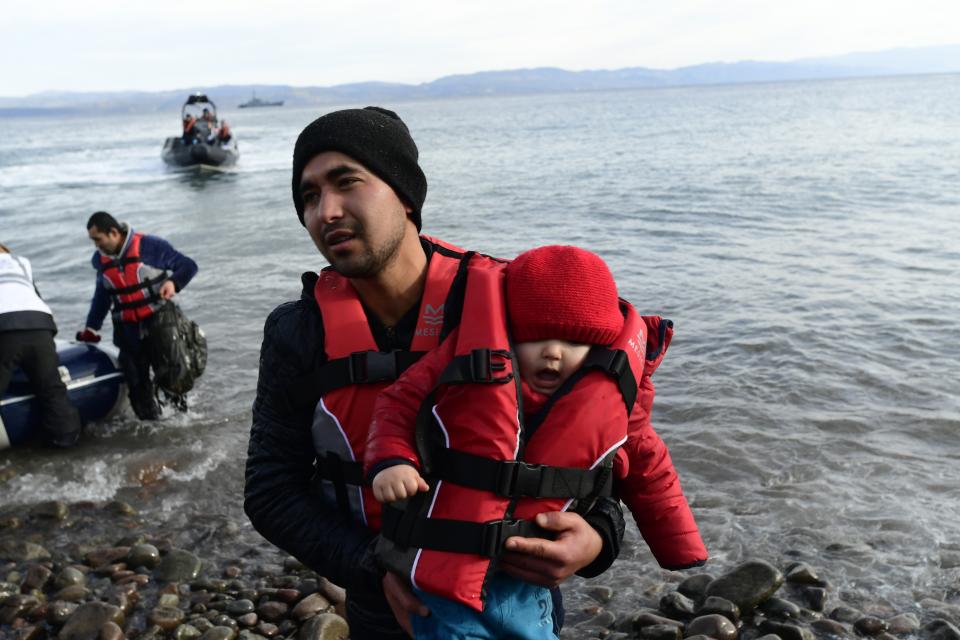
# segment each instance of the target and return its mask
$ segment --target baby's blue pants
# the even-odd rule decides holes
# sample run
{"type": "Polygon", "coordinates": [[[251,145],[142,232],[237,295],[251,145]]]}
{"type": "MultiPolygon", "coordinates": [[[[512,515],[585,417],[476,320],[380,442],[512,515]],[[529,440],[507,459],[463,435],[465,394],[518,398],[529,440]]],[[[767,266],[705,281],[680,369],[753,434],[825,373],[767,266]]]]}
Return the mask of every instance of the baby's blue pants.
{"type": "Polygon", "coordinates": [[[416,594],[431,611],[428,617],[411,616],[414,636],[418,640],[477,640],[507,638],[518,640],[556,640],[558,636],[554,633],[553,598],[549,589],[521,581],[502,573],[496,573],[488,580],[484,611],[480,612],[455,601],[415,589],[416,594]]]}

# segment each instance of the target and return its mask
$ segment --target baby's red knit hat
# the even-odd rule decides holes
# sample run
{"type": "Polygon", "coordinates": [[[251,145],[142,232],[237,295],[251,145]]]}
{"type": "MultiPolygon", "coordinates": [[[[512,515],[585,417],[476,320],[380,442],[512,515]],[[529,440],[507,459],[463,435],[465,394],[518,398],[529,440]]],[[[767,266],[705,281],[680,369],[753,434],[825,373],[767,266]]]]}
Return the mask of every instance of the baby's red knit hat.
{"type": "Polygon", "coordinates": [[[571,246],[554,246],[541,247],[522,253],[506,267],[506,289],[507,313],[514,342],[520,342],[558,339],[587,344],[610,345],[619,334],[623,325],[623,317],[619,308],[616,284],[610,270],[600,257],[586,250],[571,246]]]}

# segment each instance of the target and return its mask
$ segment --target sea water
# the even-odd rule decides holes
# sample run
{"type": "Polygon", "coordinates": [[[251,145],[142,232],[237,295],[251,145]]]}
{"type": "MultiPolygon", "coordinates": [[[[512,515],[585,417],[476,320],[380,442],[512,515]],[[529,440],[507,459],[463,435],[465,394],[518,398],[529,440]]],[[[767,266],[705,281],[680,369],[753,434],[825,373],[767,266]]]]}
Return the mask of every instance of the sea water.
{"type": "MultiPolygon", "coordinates": [[[[673,319],[676,336],[656,377],[654,425],[667,443],[713,559],[706,569],[716,574],[747,558],[809,561],[841,592],[906,608],[926,596],[941,597],[957,583],[960,545],[960,329],[960,75],[475,98],[387,104],[405,119],[417,141],[430,187],[423,213],[424,231],[473,250],[507,258],[538,244],[567,243],[588,247],[608,260],[623,295],[645,313],[673,319]]],[[[198,516],[231,523],[248,545],[264,545],[242,515],[242,476],[264,318],[277,304],[300,296],[300,273],[325,266],[293,211],[290,187],[292,145],[303,126],[325,111],[355,105],[222,111],[238,138],[242,158],[226,172],[171,171],[159,160],[163,138],[179,133],[178,113],[0,118],[0,240],[33,261],[37,282],[66,338],[83,326],[95,280],[85,222],[93,211],[105,209],[140,231],[160,235],[199,263],[200,273],[176,299],[208,334],[208,369],[190,398],[190,411],[145,424],[128,415],[91,428],[83,443],[67,455],[34,448],[0,452],[0,501],[9,504],[138,496],[144,516],[174,527],[198,516]]],[[[619,563],[597,581],[628,595],[661,577],[632,522],[619,563]]]]}

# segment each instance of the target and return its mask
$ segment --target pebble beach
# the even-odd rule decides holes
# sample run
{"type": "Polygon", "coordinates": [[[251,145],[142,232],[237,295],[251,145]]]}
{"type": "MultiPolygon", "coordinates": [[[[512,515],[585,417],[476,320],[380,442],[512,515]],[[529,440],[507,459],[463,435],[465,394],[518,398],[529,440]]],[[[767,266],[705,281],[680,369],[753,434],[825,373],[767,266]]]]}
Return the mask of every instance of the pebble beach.
{"type": "MultiPolygon", "coordinates": [[[[145,521],[133,504],[115,499],[106,503],[46,501],[27,510],[0,509],[0,638],[19,640],[115,640],[128,639],[219,640],[338,640],[349,638],[349,625],[343,617],[344,590],[229,521],[193,513],[188,524],[171,529],[145,521]]],[[[632,586],[633,602],[615,598],[617,589],[575,578],[566,588],[568,611],[561,638],[740,640],[796,640],[872,638],[879,640],[960,640],[960,581],[937,598],[927,597],[909,611],[898,611],[883,603],[852,599],[830,583],[829,568],[787,558],[756,558],[715,574],[709,567],[686,572],[660,572],[660,581],[645,576],[632,586]]],[[[960,547],[949,558],[960,567],[960,547]]]]}

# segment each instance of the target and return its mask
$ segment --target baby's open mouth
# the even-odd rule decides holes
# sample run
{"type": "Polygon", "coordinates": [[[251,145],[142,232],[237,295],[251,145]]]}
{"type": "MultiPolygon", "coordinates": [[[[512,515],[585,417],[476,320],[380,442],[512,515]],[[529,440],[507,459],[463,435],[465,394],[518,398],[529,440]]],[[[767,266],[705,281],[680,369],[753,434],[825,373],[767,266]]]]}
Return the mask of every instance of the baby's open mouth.
{"type": "Polygon", "coordinates": [[[536,386],[543,388],[552,388],[558,384],[560,377],[560,372],[553,369],[545,368],[536,372],[534,376],[534,382],[536,386]]]}

